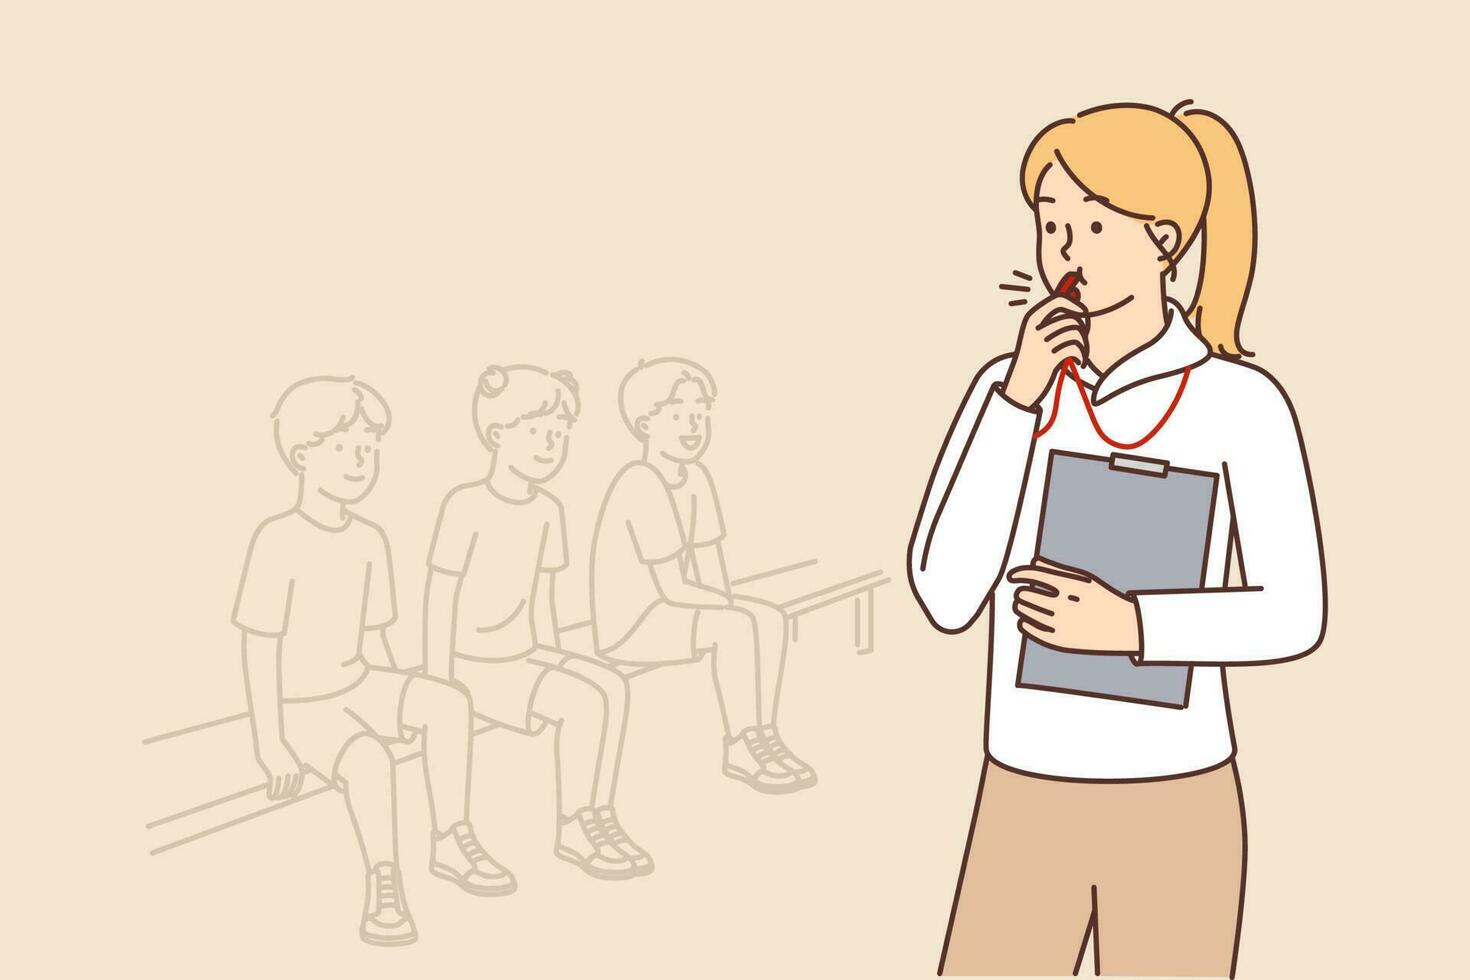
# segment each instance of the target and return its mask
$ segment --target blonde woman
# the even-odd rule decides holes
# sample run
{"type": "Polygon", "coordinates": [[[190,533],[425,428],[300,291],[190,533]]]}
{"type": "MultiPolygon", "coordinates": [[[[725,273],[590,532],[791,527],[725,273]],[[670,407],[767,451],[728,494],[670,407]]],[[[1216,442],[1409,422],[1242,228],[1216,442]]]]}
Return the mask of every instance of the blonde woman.
{"type": "Polygon", "coordinates": [[[987,363],[968,390],[935,465],[911,539],[909,573],[913,591],[936,628],[960,633],[991,607],[984,767],[941,962],[941,974],[1068,974],[1078,969],[1090,929],[1099,972],[1138,975],[1225,975],[1234,973],[1245,887],[1245,824],[1224,668],[1287,661],[1316,649],[1326,628],[1325,574],[1312,487],[1294,411],[1276,380],[1244,359],[1238,333],[1255,263],[1255,208],[1241,144],[1223,119],[1185,104],[1169,112],[1145,105],[1107,105],[1052,124],[1035,137],[1021,164],[1021,191],[1035,215],[1038,270],[1049,295],[1025,312],[1014,351],[987,363]],[[1055,450],[1106,457],[1121,448],[1218,477],[1219,492],[1209,525],[1201,588],[1123,593],[1087,569],[1055,566],[1036,555],[1047,463],[1055,450]],[[1018,686],[1019,657],[1027,637],[1061,650],[1193,668],[1186,704],[1173,707],[1018,686]],[[1192,248],[1201,252],[1195,297],[1180,305],[1167,292],[1177,265],[1192,248]]]}

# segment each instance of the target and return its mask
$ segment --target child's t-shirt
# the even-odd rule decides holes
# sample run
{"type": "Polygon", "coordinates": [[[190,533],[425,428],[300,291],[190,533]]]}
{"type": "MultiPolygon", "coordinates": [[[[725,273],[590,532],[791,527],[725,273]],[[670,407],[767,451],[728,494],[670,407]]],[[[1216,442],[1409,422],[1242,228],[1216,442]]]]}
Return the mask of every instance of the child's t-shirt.
{"type": "Polygon", "coordinates": [[[362,631],[388,626],[397,616],[387,540],[379,526],[349,513],[347,525],[336,529],[317,524],[295,509],[265,520],[254,533],[247,555],[232,618],[235,625],[248,632],[280,639],[280,685],[284,700],[305,700],[341,692],[359,681],[368,667],[361,657],[362,631]]]}
{"type": "Polygon", "coordinates": [[[642,617],[661,598],[650,566],[679,555],[686,577],[693,577],[692,547],[709,544],[724,538],[725,528],[714,487],[707,470],[699,462],[687,464],[685,481],[678,486],[668,486],[653,466],[639,460],[625,467],[614,480],[604,504],[595,536],[593,553],[592,614],[596,649],[609,652],[630,635],[642,617]]]}
{"type": "Polygon", "coordinates": [[[537,645],[532,614],[538,573],[563,569],[567,564],[564,517],[560,501],[540,488],[526,501],[512,501],[498,495],[482,480],[456,488],[444,499],[428,559],[431,568],[461,578],[455,601],[454,654],[480,660],[512,660],[529,654],[537,645]]]}

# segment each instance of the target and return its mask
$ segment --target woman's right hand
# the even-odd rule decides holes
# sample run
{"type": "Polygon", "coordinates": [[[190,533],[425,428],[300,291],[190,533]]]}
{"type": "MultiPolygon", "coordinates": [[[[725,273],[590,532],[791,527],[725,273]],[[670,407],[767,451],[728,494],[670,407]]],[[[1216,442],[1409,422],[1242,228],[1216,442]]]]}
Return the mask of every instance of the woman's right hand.
{"type": "Polygon", "coordinates": [[[1034,408],[1048,388],[1059,366],[1067,357],[1075,357],[1080,362],[1085,361],[1087,354],[1086,338],[1087,312],[1084,307],[1062,296],[1052,295],[1033,306],[1023,318],[1012,362],[1003,387],[1005,398],[1025,408],[1034,408]]]}

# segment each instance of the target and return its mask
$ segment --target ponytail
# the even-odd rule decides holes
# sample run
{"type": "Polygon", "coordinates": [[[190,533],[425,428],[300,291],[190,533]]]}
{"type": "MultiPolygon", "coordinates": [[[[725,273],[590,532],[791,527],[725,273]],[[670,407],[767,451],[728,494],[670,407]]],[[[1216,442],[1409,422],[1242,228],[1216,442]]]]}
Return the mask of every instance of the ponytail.
{"type": "Polygon", "coordinates": [[[1244,153],[1236,134],[1222,118],[1202,109],[1187,109],[1181,113],[1176,109],[1176,118],[1190,131],[1202,153],[1209,173],[1209,192],[1199,234],[1200,264],[1198,287],[1189,307],[1190,320],[1214,352],[1233,357],[1252,355],[1240,344],[1239,333],[1243,310],[1251,287],[1256,255],[1256,220],[1253,188],[1244,153]]]}

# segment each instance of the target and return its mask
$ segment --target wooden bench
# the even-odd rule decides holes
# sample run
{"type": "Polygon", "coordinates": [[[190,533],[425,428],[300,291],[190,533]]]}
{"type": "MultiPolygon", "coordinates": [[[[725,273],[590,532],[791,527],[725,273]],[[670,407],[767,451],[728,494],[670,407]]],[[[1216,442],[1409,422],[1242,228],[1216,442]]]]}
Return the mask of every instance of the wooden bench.
{"type": "MultiPolygon", "coordinates": [[[[142,741],[150,750],[150,760],[167,773],[167,787],[203,801],[184,806],[146,824],[151,854],[157,855],[333,790],[333,785],[309,772],[298,795],[286,800],[270,800],[253,756],[248,712],[241,712],[150,736],[142,741]],[[175,776],[180,769],[199,770],[198,759],[209,759],[206,773],[198,771],[185,787],[175,776]]],[[[800,619],[818,610],[841,603],[852,603],[854,649],[861,655],[874,650],[874,605],[876,589],[892,581],[879,570],[832,582],[812,558],[733,580],[737,592],[777,604],[786,612],[791,643],[800,642],[800,619]]],[[[590,621],[566,625],[561,632],[562,646],[571,652],[593,656],[590,621]]],[[[418,739],[394,743],[391,749],[398,763],[416,759],[423,753],[418,739]]],[[[629,678],[663,665],[616,665],[629,678]]],[[[473,731],[476,736],[500,726],[477,715],[473,731]]]]}

